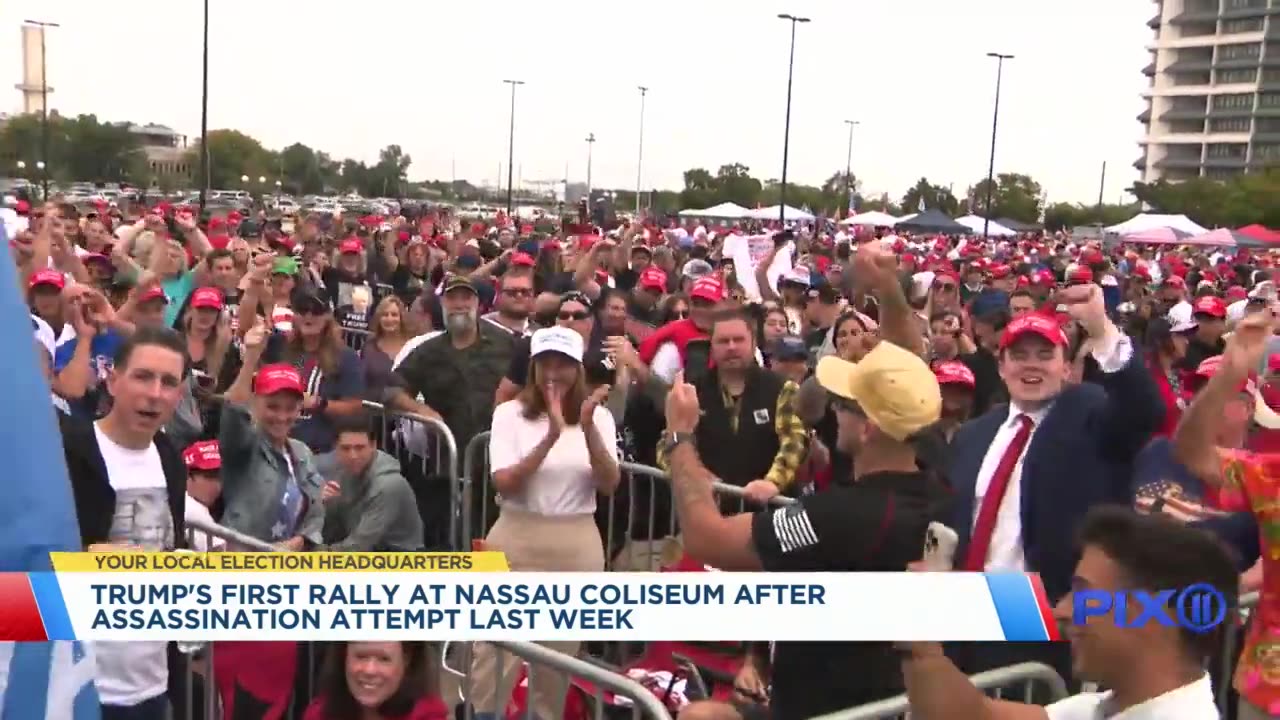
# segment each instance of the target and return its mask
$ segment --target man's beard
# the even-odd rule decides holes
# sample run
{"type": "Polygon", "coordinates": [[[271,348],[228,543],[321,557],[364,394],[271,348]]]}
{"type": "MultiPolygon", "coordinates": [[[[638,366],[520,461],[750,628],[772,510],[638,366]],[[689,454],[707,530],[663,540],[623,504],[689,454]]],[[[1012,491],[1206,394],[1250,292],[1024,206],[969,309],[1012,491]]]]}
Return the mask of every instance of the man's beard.
{"type": "Polygon", "coordinates": [[[466,310],[464,311],[446,313],[445,320],[446,330],[453,332],[464,332],[471,328],[475,327],[477,322],[477,313],[473,310],[466,310]]]}

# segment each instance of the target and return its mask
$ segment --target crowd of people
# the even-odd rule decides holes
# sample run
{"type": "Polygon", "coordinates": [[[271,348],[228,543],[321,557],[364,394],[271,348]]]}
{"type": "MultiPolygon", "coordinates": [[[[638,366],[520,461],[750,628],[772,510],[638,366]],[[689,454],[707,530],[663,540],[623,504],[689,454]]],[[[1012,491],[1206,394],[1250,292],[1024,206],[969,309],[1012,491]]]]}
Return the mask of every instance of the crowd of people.
{"type": "MultiPolygon", "coordinates": [[[[643,219],[607,229],[566,219],[548,230],[507,221],[467,224],[444,209],[408,208],[398,217],[203,217],[190,208],[23,204],[2,227],[27,294],[37,352],[60,426],[83,544],[88,551],[170,550],[187,545],[186,519],[213,522],[288,551],[459,549],[457,487],[419,458],[431,452],[383,421],[395,414],[447,428],[459,450],[476,440],[487,445],[488,473],[465,486],[472,507],[497,506],[496,517],[468,516],[469,533],[525,572],[652,568],[642,551],[676,534],[688,560],[726,571],[919,571],[927,534],[945,525],[959,540],[945,566],[959,570],[1036,572],[1067,627],[1070,644],[781,643],[748,646],[723,697],[679,708],[687,718],[807,718],[908,692],[914,711],[927,718],[1217,718],[1216,688],[1233,685],[1231,709],[1242,719],[1280,716],[1280,573],[1277,550],[1280,361],[1272,251],[1086,243],[1062,233],[1031,233],[1012,239],[895,235],[888,228],[847,233],[833,226],[705,225],[643,219]],[[1206,582],[1232,597],[1261,590],[1232,678],[1217,676],[1227,626],[1203,635],[1161,626],[1072,625],[1070,593],[1083,588],[1158,590],[1206,582]],[[1102,688],[1041,707],[988,699],[965,676],[1025,661],[1048,663],[1076,690],[1086,681],[1102,688]],[[628,462],[663,468],[671,482],[646,487],[628,481],[628,462]],[[750,511],[715,495],[713,480],[740,488],[750,511]],[[602,522],[619,508],[660,522],[602,522]]],[[[306,714],[308,720],[444,718],[432,649],[406,642],[335,645],[306,714]]],[[[163,718],[187,673],[163,643],[94,644],[103,720],[163,718]]],[[[291,699],[253,690],[261,654],[230,652],[240,665],[217,680],[226,717],[282,717],[291,699]]],[[[492,717],[506,708],[514,662],[480,644],[471,665],[474,711],[492,717]]],[[[562,716],[568,679],[543,672],[528,701],[542,718],[562,716]]],[[[225,549],[222,540],[201,538],[193,549],[225,549]]],[[[547,643],[566,654],[582,651],[574,642],[547,643]]]]}

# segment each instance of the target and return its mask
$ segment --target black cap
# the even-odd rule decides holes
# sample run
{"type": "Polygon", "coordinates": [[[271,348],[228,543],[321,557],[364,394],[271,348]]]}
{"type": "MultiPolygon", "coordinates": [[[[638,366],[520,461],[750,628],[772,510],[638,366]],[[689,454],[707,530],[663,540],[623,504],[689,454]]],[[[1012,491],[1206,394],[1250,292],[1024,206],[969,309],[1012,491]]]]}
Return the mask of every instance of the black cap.
{"type": "Polygon", "coordinates": [[[238,233],[241,237],[255,237],[261,234],[261,226],[254,220],[250,219],[246,219],[239,224],[238,233]]]}
{"type": "Polygon", "coordinates": [[[293,293],[292,302],[292,309],[296,312],[318,311],[327,312],[332,310],[328,296],[317,288],[308,285],[300,288],[293,293]]]}
{"type": "Polygon", "coordinates": [[[779,338],[775,343],[771,354],[774,359],[785,361],[808,360],[809,352],[802,338],[792,335],[788,335],[779,338]]]}
{"type": "Polygon", "coordinates": [[[810,300],[816,300],[824,305],[836,305],[839,301],[839,293],[833,286],[828,283],[823,284],[810,288],[807,294],[810,300]]]}

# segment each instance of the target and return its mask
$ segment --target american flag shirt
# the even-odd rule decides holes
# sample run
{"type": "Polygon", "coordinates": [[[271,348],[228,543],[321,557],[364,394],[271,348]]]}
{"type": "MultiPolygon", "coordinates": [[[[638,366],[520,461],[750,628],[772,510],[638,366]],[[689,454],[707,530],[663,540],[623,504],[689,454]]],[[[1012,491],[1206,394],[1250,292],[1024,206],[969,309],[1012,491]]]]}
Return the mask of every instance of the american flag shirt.
{"type": "Polygon", "coordinates": [[[1172,446],[1168,438],[1160,437],[1152,440],[1139,454],[1135,462],[1134,472],[1135,484],[1135,508],[1142,513],[1159,512],[1166,513],[1184,522],[1191,522],[1225,514],[1220,508],[1217,490],[1206,486],[1201,480],[1193,475],[1173,457],[1172,446]]]}

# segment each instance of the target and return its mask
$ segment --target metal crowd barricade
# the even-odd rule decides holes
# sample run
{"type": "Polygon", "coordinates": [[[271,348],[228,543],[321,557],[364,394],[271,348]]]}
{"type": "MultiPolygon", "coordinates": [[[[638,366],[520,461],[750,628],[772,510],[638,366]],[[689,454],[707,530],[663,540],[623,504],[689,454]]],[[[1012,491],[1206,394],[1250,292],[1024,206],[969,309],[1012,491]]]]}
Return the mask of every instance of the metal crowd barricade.
{"type": "MultiPolygon", "coordinates": [[[[215,643],[177,643],[178,649],[185,658],[185,673],[181,683],[181,697],[171,698],[175,715],[183,720],[215,720],[223,716],[214,670],[215,643]],[[199,703],[196,696],[197,677],[201,687],[199,703]]],[[[199,552],[233,551],[240,552],[268,552],[280,550],[276,546],[227,527],[189,517],[185,522],[186,543],[189,550],[199,552]]]]}
{"type": "MultiPolygon", "coordinates": [[[[997,698],[1031,702],[1037,683],[1045,685],[1053,702],[1066,698],[1068,694],[1065,681],[1057,672],[1047,665],[1039,663],[1021,663],[969,676],[971,681],[978,688],[997,698]],[[1014,698],[1003,695],[1002,689],[1020,684],[1023,688],[1022,698],[1014,698]]],[[[866,704],[817,717],[812,720],[888,720],[909,717],[910,704],[905,694],[893,698],[866,704]]]]}
{"type": "Polygon", "coordinates": [[[1216,663],[1217,686],[1215,690],[1218,708],[1225,716],[1228,712],[1233,692],[1233,681],[1234,671],[1243,638],[1248,630],[1251,619],[1260,597],[1260,593],[1256,591],[1241,596],[1238,602],[1237,622],[1227,622],[1223,634],[1223,649],[1216,663]]]}
{"type": "Polygon", "coordinates": [[[344,343],[350,348],[358,353],[361,352],[366,343],[372,334],[370,331],[351,328],[341,328],[341,332],[344,343]]]}
{"type": "MultiPolygon", "coordinates": [[[[580,691],[591,696],[590,712],[594,718],[602,718],[609,703],[605,692],[629,702],[632,718],[652,718],[656,720],[671,720],[671,716],[653,692],[628,677],[582,659],[530,642],[508,641],[495,641],[488,643],[498,650],[497,674],[493,679],[499,703],[505,706],[510,696],[509,688],[513,690],[522,684],[526,690],[523,718],[534,719],[533,690],[538,682],[539,669],[555,671],[571,678],[570,692],[580,691]],[[502,672],[504,655],[514,655],[522,661],[523,678],[504,678],[502,672]]],[[[470,703],[475,687],[470,671],[472,643],[445,643],[442,659],[442,669],[457,682],[458,699],[463,703],[465,720],[475,717],[475,707],[470,703]],[[457,667],[450,664],[450,655],[456,655],[457,667]]],[[[507,716],[502,706],[496,711],[499,717],[507,716]]]]}
{"type": "Polygon", "coordinates": [[[424,416],[396,411],[376,402],[366,401],[362,404],[372,416],[380,449],[396,458],[418,499],[420,513],[429,530],[432,524],[442,522],[447,525],[447,534],[442,543],[454,551],[470,550],[464,517],[461,513],[463,483],[459,475],[460,460],[456,441],[451,431],[442,421],[424,416]],[[439,490],[442,483],[447,485],[447,498],[439,490]]]}
{"type": "MultiPolygon", "coordinates": [[[[607,540],[606,570],[657,571],[676,558],[664,557],[672,547],[671,541],[678,536],[678,523],[674,504],[670,500],[670,475],[658,468],[631,462],[620,463],[624,482],[612,498],[600,498],[596,520],[607,540]]],[[[488,454],[489,432],[473,437],[463,452],[462,477],[462,507],[459,513],[463,520],[463,541],[481,540],[496,519],[501,500],[492,490],[488,454]]],[[[748,498],[742,488],[717,481],[712,490],[721,501],[721,508],[731,512],[748,512],[760,507],[748,498]]],[[[792,498],[777,496],[770,501],[769,505],[783,505],[795,502],[792,498]]]]}

